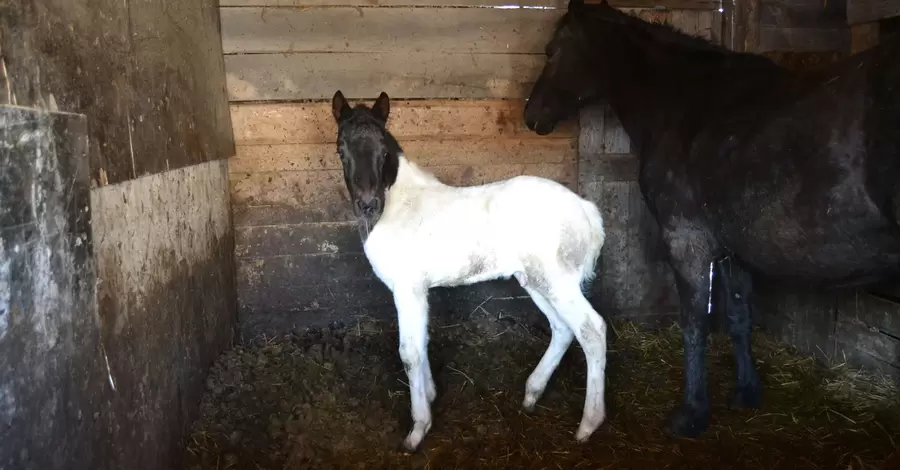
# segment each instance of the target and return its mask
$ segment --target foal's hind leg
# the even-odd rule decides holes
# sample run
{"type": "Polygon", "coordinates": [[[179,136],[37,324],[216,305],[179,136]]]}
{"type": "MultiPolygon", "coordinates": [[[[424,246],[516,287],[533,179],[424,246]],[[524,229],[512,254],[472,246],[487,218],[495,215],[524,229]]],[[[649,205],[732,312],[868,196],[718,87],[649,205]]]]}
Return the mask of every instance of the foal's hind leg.
{"type": "Polygon", "coordinates": [[[607,344],[606,339],[606,324],[602,317],[596,312],[585,297],[576,281],[573,285],[555,286],[547,296],[558,315],[574,334],[585,353],[587,365],[587,380],[586,395],[583,416],[575,437],[578,442],[585,442],[602,423],[605,418],[605,403],[604,399],[607,344]]]}
{"type": "Polygon", "coordinates": [[[545,315],[550,325],[552,335],[550,343],[543,356],[526,382],[525,397],[522,405],[526,412],[533,412],[536,403],[544,392],[548,382],[574,338],[574,333],[558,315],[556,311],[543,295],[529,287],[523,286],[537,306],[545,315]]]}
{"type": "Polygon", "coordinates": [[[761,403],[762,387],[754,363],[751,350],[752,316],[752,279],[749,273],[734,260],[725,260],[718,263],[716,274],[722,276],[722,285],[725,290],[729,334],[731,336],[736,367],[736,387],[731,397],[730,406],[738,408],[758,408],[761,403]]]}

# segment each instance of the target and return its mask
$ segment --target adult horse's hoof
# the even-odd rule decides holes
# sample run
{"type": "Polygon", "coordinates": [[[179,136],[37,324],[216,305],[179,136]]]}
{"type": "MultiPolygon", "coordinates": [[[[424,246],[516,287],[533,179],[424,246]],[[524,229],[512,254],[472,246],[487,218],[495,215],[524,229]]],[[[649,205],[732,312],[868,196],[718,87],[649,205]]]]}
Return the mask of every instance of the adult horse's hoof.
{"type": "Polygon", "coordinates": [[[761,407],[762,401],[762,389],[760,385],[756,384],[752,385],[748,385],[736,388],[732,393],[729,402],[730,409],[756,409],[761,407]]]}
{"type": "Polygon", "coordinates": [[[709,425],[710,414],[709,410],[699,410],[685,406],[681,406],[669,420],[666,429],[667,434],[677,437],[695,437],[701,434],[707,430],[709,425]]]}

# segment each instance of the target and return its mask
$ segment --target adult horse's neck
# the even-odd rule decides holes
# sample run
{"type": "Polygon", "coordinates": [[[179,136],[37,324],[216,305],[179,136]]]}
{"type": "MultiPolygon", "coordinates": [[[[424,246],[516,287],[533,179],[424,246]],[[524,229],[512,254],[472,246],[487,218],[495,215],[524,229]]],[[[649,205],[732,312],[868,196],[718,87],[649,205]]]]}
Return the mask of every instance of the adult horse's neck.
{"type": "Polygon", "coordinates": [[[672,141],[660,142],[662,135],[670,139],[675,135],[687,138],[699,129],[707,118],[728,107],[747,100],[761,87],[769,86],[777,77],[785,75],[786,71],[764,57],[734,52],[701,39],[682,34],[666,25],[647,23],[612,8],[606,8],[583,20],[593,23],[587,28],[594,44],[592,62],[601,85],[600,98],[610,105],[621,122],[632,143],[633,150],[640,155],[658,145],[671,145],[672,141]]]}

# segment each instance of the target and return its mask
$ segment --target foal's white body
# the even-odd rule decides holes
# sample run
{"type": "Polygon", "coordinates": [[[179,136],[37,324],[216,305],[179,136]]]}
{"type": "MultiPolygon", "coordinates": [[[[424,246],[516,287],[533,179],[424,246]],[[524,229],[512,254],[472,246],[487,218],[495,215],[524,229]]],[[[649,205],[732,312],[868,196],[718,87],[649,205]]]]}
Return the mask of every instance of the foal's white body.
{"type": "Polygon", "coordinates": [[[548,319],[553,334],[550,345],[528,380],[523,405],[528,411],[532,409],[573,338],[577,338],[587,358],[587,389],[583,417],[576,435],[578,441],[585,441],[603,421],[605,415],[604,392],[604,373],[606,361],[606,325],[582,294],[581,286],[593,278],[594,267],[605,238],[602,219],[597,207],[556,182],[532,176],[521,176],[481,186],[455,187],[444,184],[401,155],[397,180],[386,193],[384,210],[364,243],[364,251],[376,275],[392,291],[397,309],[400,333],[400,355],[408,374],[414,425],[403,445],[409,450],[416,449],[432,425],[430,405],[436,394],[427,355],[428,289],[432,287],[466,285],[493,279],[515,277],[548,319]]]}

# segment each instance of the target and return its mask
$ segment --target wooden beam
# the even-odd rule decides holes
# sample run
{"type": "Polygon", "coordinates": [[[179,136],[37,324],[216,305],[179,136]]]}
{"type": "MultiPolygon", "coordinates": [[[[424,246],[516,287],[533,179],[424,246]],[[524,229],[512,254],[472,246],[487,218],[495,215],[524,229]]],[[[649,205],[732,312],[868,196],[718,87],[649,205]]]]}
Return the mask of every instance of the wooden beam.
{"type": "Polygon", "coordinates": [[[850,42],[850,33],[845,26],[834,28],[788,28],[772,26],[762,26],[760,30],[760,40],[755,52],[787,51],[800,52],[819,52],[846,51],[850,42]]]}
{"type": "Polygon", "coordinates": [[[847,22],[852,25],[886,19],[900,16],[900,0],[847,0],[847,22]]]}
{"type": "Polygon", "coordinates": [[[879,44],[880,28],[879,22],[875,21],[874,22],[855,24],[850,26],[850,50],[852,55],[879,44]]]}
{"type": "Polygon", "coordinates": [[[383,91],[394,97],[408,99],[441,99],[452,98],[475,99],[510,98],[525,99],[546,60],[545,55],[531,54],[501,54],[369,53],[299,53],[295,54],[241,54],[225,56],[225,71],[229,98],[232,102],[269,100],[330,99],[338,88],[349,98],[373,98],[383,91]]]}
{"type": "MultiPolygon", "coordinates": [[[[575,163],[577,150],[575,139],[524,139],[472,138],[459,140],[414,140],[401,142],[404,152],[418,164],[425,166],[454,165],[493,165],[506,164],[575,163]]],[[[237,147],[237,155],[229,160],[229,173],[338,170],[342,168],[333,143],[310,144],[242,145],[237,147]]]]}
{"type": "MultiPolygon", "coordinates": [[[[446,7],[478,7],[485,8],[502,6],[507,8],[511,5],[527,7],[541,7],[565,9],[569,0],[435,0],[424,2],[420,0],[220,0],[220,7],[262,6],[277,7],[343,6],[375,7],[388,6],[446,7]]],[[[609,0],[609,4],[618,8],[645,8],[664,7],[668,9],[714,10],[718,9],[721,3],[717,0],[609,0]]],[[[603,0],[586,0],[586,3],[599,3],[603,0]]]]}
{"type": "MultiPolygon", "coordinates": [[[[451,100],[418,100],[412,101],[392,100],[388,128],[402,142],[412,140],[447,140],[477,137],[489,138],[548,139],[569,139],[577,136],[577,123],[574,119],[561,124],[554,133],[547,136],[539,136],[526,128],[523,121],[524,103],[520,100],[481,100],[473,101],[451,100]]],[[[275,103],[233,104],[231,110],[235,140],[238,145],[297,143],[331,143],[336,141],[337,128],[331,113],[331,102],[314,102],[310,103],[275,103]]],[[[365,103],[371,105],[371,99],[365,103]]]]}

